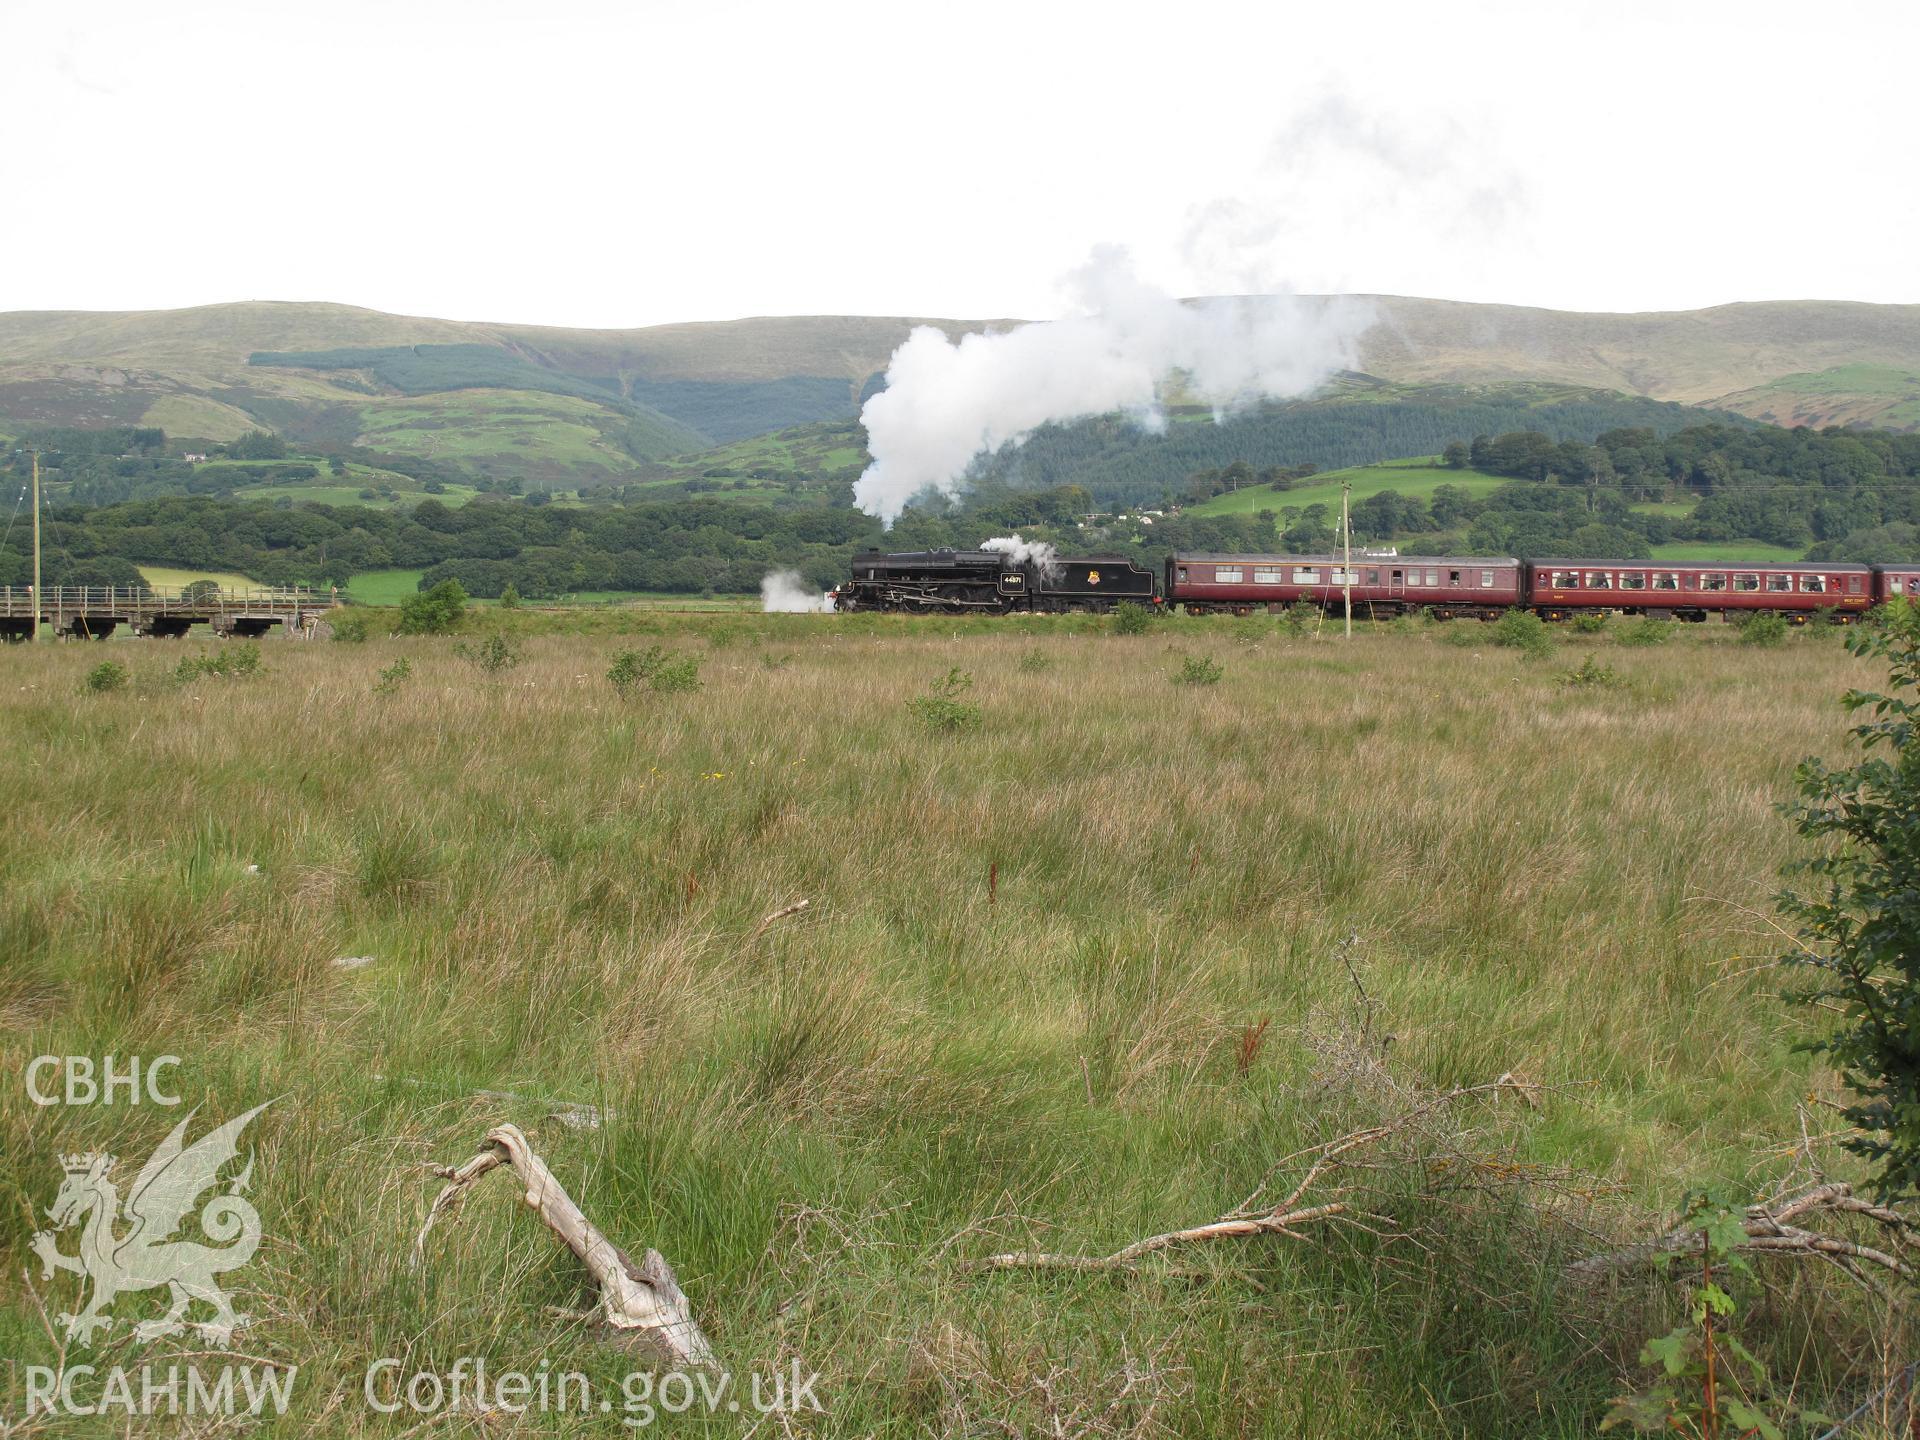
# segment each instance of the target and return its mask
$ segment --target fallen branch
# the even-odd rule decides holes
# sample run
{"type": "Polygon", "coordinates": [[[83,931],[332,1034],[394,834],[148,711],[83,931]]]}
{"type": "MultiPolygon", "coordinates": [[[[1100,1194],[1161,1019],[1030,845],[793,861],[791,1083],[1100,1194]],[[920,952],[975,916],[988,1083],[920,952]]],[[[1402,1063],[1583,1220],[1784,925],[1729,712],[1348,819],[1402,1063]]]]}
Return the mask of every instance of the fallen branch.
{"type": "MultiPolygon", "coordinates": [[[[1913,1222],[1893,1209],[1856,1197],[1848,1184],[1828,1181],[1774,1203],[1748,1205],[1743,1223],[1748,1238],[1734,1248],[1751,1253],[1803,1255],[1869,1263],[1904,1277],[1914,1275],[1913,1267],[1893,1251],[1813,1231],[1794,1222],[1813,1216],[1857,1215],[1876,1222],[1891,1236],[1895,1251],[1912,1244],[1913,1222]]],[[[1583,1258],[1567,1267],[1570,1274],[1589,1276],[1640,1266],[1672,1256],[1698,1254],[1706,1238],[1692,1227],[1679,1227],[1637,1244],[1583,1258]]]]}
{"type": "Polygon", "coordinates": [[[1464,1087],[1436,1095],[1389,1122],[1352,1133],[1282,1159],[1269,1169],[1257,1188],[1240,1207],[1212,1221],[1143,1238],[1106,1255],[1082,1256],[1041,1252],[1007,1252],[964,1263],[963,1270],[1048,1269],[1095,1271],[1130,1268],[1143,1257],[1172,1246],[1230,1238],[1270,1235],[1299,1239],[1304,1229],[1336,1219],[1358,1224],[1343,1186],[1319,1203],[1303,1204],[1309,1190],[1344,1164],[1343,1157],[1395,1134],[1445,1106],[1468,1097],[1516,1091],[1530,1100],[1537,1087],[1515,1079],[1511,1072],[1492,1084],[1464,1087]],[[1279,1169],[1294,1161],[1311,1161],[1301,1178],[1278,1204],[1262,1205],[1261,1200],[1279,1169]]]}
{"type": "Polygon", "coordinates": [[[592,1317],[613,1330],[652,1342],[672,1364],[706,1366],[714,1363],[712,1348],[699,1327],[667,1261],[650,1248],[638,1265],[594,1227],[515,1126],[507,1123],[488,1130],[481,1150],[461,1167],[430,1166],[431,1170],[448,1182],[433,1203],[414,1244],[414,1265],[424,1264],[426,1239],[439,1218],[457,1208],[470,1188],[489,1171],[506,1164],[521,1181],[523,1199],[588,1268],[600,1291],[600,1305],[592,1317]]]}
{"type": "Polygon", "coordinates": [[[810,907],[810,901],[804,898],[794,903],[773,911],[762,919],[748,938],[750,943],[760,937],[772,925],[779,920],[804,911],[810,907]]]}

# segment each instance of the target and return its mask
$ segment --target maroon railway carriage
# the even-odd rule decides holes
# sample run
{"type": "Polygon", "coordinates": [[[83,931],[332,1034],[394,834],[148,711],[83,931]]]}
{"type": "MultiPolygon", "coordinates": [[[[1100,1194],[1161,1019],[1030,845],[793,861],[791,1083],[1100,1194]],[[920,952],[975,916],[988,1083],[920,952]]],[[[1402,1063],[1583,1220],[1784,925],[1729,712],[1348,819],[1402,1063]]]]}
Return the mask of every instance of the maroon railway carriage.
{"type": "MultiPolygon", "coordinates": [[[[1439,618],[1470,617],[1492,618],[1522,601],[1522,563],[1513,557],[1355,556],[1351,559],[1351,595],[1355,615],[1363,617],[1429,609],[1439,618]]],[[[1260,606],[1279,607],[1304,602],[1336,614],[1342,610],[1346,562],[1335,556],[1176,554],[1168,559],[1163,592],[1168,605],[1183,605],[1189,614],[1233,613],[1247,616],[1260,606]]]]}
{"type": "Polygon", "coordinates": [[[1825,562],[1774,564],[1715,562],[1680,564],[1643,561],[1544,559],[1530,562],[1527,603],[1547,619],[1562,619],[1581,611],[1616,610],[1625,614],[1698,621],[1712,613],[1775,612],[1799,622],[1822,608],[1845,614],[1864,611],[1874,602],[1874,575],[1868,566],[1825,562]]]}
{"type": "Polygon", "coordinates": [[[1920,564],[1910,565],[1875,565],[1873,593],[1876,604],[1898,597],[1905,597],[1920,604],[1920,564]]]}

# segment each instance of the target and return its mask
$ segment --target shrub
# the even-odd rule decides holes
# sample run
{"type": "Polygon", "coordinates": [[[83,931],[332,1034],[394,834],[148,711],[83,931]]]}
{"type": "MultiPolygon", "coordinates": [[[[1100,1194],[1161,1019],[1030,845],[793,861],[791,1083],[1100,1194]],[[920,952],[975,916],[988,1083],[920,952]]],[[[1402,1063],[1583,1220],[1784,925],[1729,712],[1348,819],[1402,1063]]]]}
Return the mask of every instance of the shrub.
{"type": "Polygon", "coordinates": [[[1571,628],[1574,633],[1589,635],[1601,634],[1606,630],[1609,618],[1606,611],[1588,611],[1572,617],[1571,628]]]}
{"type": "Polygon", "coordinates": [[[1588,654],[1578,668],[1563,673],[1559,680],[1560,686],[1572,688],[1584,688],[1591,687],[1608,689],[1619,688],[1627,682],[1609,666],[1599,663],[1594,655],[1588,654]]]}
{"type": "Polygon", "coordinates": [[[618,651],[606,676],[622,697],[632,694],[643,682],[655,692],[668,693],[690,691],[700,688],[698,660],[691,656],[671,656],[657,643],[644,651],[618,651]]]}
{"type": "Polygon", "coordinates": [[[517,608],[521,605],[522,597],[515,584],[510,581],[502,589],[498,598],[498,604],[500,608],[507,609],[517,608]]]}
{"type": "Polygon", "coordinates": [[[1850,732],[1865,753],[1854,765],[1833,770],[1814,757],[1800,762],[1795,778],[1802,802],[1783,809],[1798,835],[1815,846],[1813,856],[1793,867],[1809,878],[1808,892],[1782,896],[1780,908],[1796,925],[1798,942],[1785,958],[1810,977],[1796,998],[1817,1011],[1829,1028],[1810,1048],[1825,1055],[1853,1098],[1843,1114],[1854,1130],[1842,1144],[1874,1165],[1880,1190],[1903,1197],[1920,1191],[1920,1068],[1913,1063],[1913,1018],[1920,982],[1920,858],[1920,614],[1903,602],[1888,606],[1879,625],[1850,629],[1845,644],[1854,655],[1884,661],[1890,670],[1884,693],[1850,690],[1841,699],[1859,719],[1850,732]]]}
{"type": "Polygon", "coordinates": [[[176,683],[184,684],[203,677],[236,679],[250,677],[262,670],[260,652],[254,644],[242,644],[224,648],[212,655],[189,656],[182,659],[171,674],[176,683]]]}
{"type": "Polygon", "coordinates": [[[1297,602],[1285,608],[1281,615],[1281,623],[1290,635],[1301,635],[1309,626],[1318,626],[1324,619],[1324,615],[1320,608],[1307,602],[1297,602]]]}
{"type": "Polygon", "coordinates": [[[1151,614],[1146,607],[1132,601],[1122,601],[1113,609],[1112,620],[1113,633],[1120,635],[1138,635],[1146,632],[1150,626],[1151,614]]]}
{"type": "Polygon", "coordinates": [[[657,693],[669,693],[688,692],[701,688],[698,659],[689,654],[669,659],[655,669],[649,679],[650,688],[657,693]]]}
{"type": "Polygon", "coordinates": [[[1755,613],[1739,622],[1739,638],[1742,643],[1759,646],[1774,646],[1785,640],[1789,629],[1788,621],[1780,615],[1755,613]]]}
{"type": "Polygon", "coordinates": [[[1645,618],[1640,618],[1625,623],[1615,628],[1613,633],[1618,643],[1629,646],[1648,647],[1666,644],[1674,637],[1675,626],[1668,622],[1645,618]]]}
{"type": "Polygon", "coordinates": [[[1205,656],[1188,656],[1183,658],[1180,669],[1172,676],[1172,684],[1191,686],[1210,686],[1218,683],[1225,673],[1222,665],[1205,656]]]}
{"type": "Polygon", "coordinates": [[[328,622],[333,640],[342,643],[363,643],[368,637],[372,620],[366,612],[355,610],[337,610],[330,617],[328,622]]]}
{"type": "Polygon", "coordinates": [[[497,632],[488,636],[475,647],[457,643],[454,648],[455,654],[486,673],[493,674],[514,668],[521,659],[519,649],[497,632]]]}
{"type": "Polygon", "coordinates": [[[102,662],[89,671],[83,682],[85,690],[96,693],[107,693],[125,688],[129,682],[129,674],[126,667],[115,661],[109,660],[102,662]]]}
{"type": "Polygon", "coordinates": [[[457,580],[448,579],[440,582],[427,590],[408,597],[402,602],[399,619],[393,633],[405,635],[425,635],[450,633],[457,627],[465,612],[467,593],[457,580]]]}
{"type": "Polygon", "coordinates": [[[1052,666],[1052,659],[1041,651],[1030,651],[1023,654],[1018,663],[1018,668],[1021,672],[1031,674],[1044,672],[1052,666]]]}
{"type": "Polygon", "coordinates": [[[973,684],[971,674],[956,667],[949,670],[946,675],[933,681],[926,695],[914,697],[907,702],[909,711],[929,730],[952,733],[977,727],[981,719],[981,708],[960,698],[973,684]]]}
{"type": "Polygon", "coordinates": [[[1553,647],[1551,635],[1545,622],[1537,615],[1528,610],[1512,609],[1491,625],[1489,635],[1492,643],[1501,647],[1519,649],[1529,658],[1537,658],[1550,652],[1553,647]]]}
{"type": "Polygon", "coordinates": [[[380,670],[372,692],[378,695],[390,695],[397,692],[404,681],[410,677],[412,670],[410,660],[402,656],[390,665],[380,670]]]}

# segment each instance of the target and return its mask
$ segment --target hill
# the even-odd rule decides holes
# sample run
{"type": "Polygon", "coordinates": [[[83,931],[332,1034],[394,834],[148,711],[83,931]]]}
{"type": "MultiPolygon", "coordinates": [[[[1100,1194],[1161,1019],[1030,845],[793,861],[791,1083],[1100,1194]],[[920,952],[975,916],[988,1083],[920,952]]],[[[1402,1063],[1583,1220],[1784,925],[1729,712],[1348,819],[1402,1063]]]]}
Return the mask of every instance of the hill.
{"type": "MultiPolygon", "coordinates": [[[[913,325],[932,323],[953,336],[1017,321],[839,316],[766,317],[625,329],[579,330],[401,316],[330,303],[246,302],[154,312],[16,312],[0,314],[0,417],[45,423],[161,425],[172,432],[221,439],[262,424],[294,434],[346,428],[354,414],[386,397],[472,388],[571,394],[598,404],[644,406],[720,443],[798,423],[851,416],[861,393],[913,325]]],[[[1762,399],[1747,394],[1788,378],[1822,374],[1835,397],[1882,394],[1889,372],[1920,374],[1920,307],[1812,301],[1735,304],[1698,311],[1598,314],[1384,296],[1368,298],[1376,318],[1362,345],[1361,365],[1368,373],[1399,384],[1543,381],[1695,404],[1712,402],[1758,415],[1762,399]]]]}

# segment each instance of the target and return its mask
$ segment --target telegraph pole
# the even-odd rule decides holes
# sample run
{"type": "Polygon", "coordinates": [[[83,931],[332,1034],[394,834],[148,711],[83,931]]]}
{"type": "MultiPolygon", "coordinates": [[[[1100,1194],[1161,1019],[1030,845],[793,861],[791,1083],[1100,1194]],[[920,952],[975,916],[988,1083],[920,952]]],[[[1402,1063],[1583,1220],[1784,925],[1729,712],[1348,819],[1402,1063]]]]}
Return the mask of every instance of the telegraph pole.
{"type": "Polygon", "coordinates": [[[43,607],[41,565],[41,506],[39,456],[36,449],[33,453],[32,481],[33,497],[33,578],[34,638],[36,642],[42,639],[41,626],[41,614],[43,607]]]}
{"type": "Polygon", "coordinates": [[[1350,480],[1342,480],[1342,520],[1344,543],[1343,584],[1343,597],[1345,617],[1345,637],[1350,641],[1352,616],[1351,597],[1352,574],[1351,557],[1351,534],[1349,500],[1351,485],[1350,480]]]}

